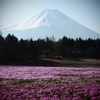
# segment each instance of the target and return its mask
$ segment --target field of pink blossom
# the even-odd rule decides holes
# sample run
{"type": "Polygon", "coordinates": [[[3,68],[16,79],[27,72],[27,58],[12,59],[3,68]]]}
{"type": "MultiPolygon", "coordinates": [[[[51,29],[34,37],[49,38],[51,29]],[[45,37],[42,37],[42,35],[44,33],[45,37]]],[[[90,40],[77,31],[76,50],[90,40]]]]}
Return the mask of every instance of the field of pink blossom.
{"type": "Polygon", "coordinates": [[[21,66],[0,66],[0,100],[100,100],[100,68],[85,68],[67,67],[35,67],[25,66],[27,67],[21,66]]]}

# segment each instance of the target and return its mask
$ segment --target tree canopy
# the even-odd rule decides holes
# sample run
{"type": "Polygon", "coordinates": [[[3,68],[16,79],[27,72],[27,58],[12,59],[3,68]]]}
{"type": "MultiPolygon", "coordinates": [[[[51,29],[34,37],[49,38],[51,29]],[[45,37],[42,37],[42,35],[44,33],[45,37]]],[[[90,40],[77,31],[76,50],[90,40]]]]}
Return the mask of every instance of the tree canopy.
{"type": "Polygon", "coordinates": [[[56,42],[54,36],[50,37],[51,38],[47,37],[44,39],[39,39],[34,41],[33,39],[23,40],[24,39],[19,40],[13,35],[8,34],[8,36],[4,38],[1,33],[0,36],[0,64],[4,64],[10,62],[16,62],[20,61],[22,62],[33,61],[37,59],[44,58],[55,58],[59,59],[74,58],[100,58],[100,39],[89,39],[91,38],[84,40],[80,38],[77,38],[76,40],[69,38],[68,38],[65,36],[57,41],[56,42]]]}

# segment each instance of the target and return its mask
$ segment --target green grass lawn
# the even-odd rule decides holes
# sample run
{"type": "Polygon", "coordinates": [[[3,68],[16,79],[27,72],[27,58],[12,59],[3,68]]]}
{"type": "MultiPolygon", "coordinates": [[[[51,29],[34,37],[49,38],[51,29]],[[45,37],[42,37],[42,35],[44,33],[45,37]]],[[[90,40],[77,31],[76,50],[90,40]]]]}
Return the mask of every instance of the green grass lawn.
{"type": "Polygon", "coordinates": [[[93,67],[91,66],[95,67],[93,66],[100,67],[100,62],[91,62],[77,61],[57,61],[56,64],[57,62],[57,66],[63,66],[64,67],[69,66],[70,68],[70,66],[74,67],[72,66],[77,67],[85,67],[89,66],[93,67]]]}
{"type": "Polygon", "coordinates": [[[24,66],[46,66],[57,67],[55,66],[62,67],[100,67],[100,61],[82,61],[78,59],[75,60],[71,59],[60,60],[56,59],[39,59],[31,61],[17,62],[11,62],[3,64],[4,65],[16,65],[21,66],[19,65],[24,66]]]}

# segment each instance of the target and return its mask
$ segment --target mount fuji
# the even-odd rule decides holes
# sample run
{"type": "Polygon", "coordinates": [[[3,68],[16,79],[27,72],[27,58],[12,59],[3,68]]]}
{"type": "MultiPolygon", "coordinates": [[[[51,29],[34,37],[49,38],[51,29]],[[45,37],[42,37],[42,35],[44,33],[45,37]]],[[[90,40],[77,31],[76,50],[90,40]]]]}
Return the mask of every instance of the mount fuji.
{"type": "Polygon", "coordinates": [[[77,22],[72,19],[58,10],[56,9],[45,9],[41,11],[40,11],[19,23],[12,26],[7,29],[4,33],[6,34],[8,33],[13,34],[20,39],[21,38],[26,39],[31,38],[36,39],[41,38],[45,38],[46,36],[51,37],[53,34],[56,40],[57,39],[64,37],[62,36],[65,36],[69,38],[79,38],[79,37],[83,39],[91,38],[93,39],[100,38],[100,34],[93,31],[84,26],[77,22]]]}

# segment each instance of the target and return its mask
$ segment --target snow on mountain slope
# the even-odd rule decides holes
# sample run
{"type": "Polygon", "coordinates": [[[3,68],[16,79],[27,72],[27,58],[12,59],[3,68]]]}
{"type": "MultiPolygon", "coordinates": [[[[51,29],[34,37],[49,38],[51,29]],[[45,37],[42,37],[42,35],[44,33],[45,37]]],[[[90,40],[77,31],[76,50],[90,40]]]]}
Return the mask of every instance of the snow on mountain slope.
{"type": "Polygon", "coordinates": [[[80,37],[84,39],[89,38],[100,38],[100,34],[97,33],[89,29],[75,21],[67,16],[61,12],[55,9],[45,9],[41,11],[40,11],[21,22],[9,28],[9,32],[13,33],[18,37],[27,39],[28,38],[33,38],[31,37],[38,38],[40,37],[43,38],[46,36],[50,36],[54,35],[56,39],[58,39],[64,36],[70,37],[71,38],[75,38],[73,39],[80,37]]]}
{"type": "Polygon", "coordinates": [[[60,27],[62,26],[60,25],[64,25],[62,27],[66,26],[70,26],[70,24],[74,24],[73,21],[69,20],[71,19],[69,18],[65,15],[59,11],[58,10],[44,9],[44,10],[37,13],[28,18],[20,23],[15,26],[17,27],[12,28],[16,30],[29,29],[39,27],[48,26],[48,27],[52,25],[54,25],[60,27]]]}

